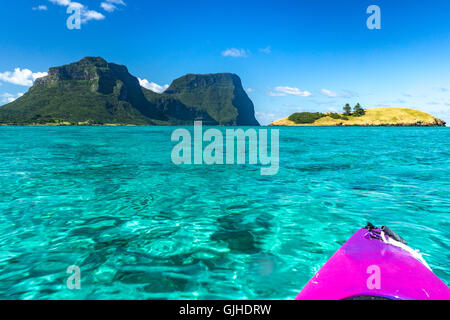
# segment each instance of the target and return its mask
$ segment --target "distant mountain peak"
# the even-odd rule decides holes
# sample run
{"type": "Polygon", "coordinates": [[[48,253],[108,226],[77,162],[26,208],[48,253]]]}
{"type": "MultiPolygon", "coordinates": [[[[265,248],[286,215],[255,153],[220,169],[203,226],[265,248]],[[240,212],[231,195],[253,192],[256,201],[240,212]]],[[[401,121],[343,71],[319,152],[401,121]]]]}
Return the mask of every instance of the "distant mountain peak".
{"type": "Polygon", "coordinates": [[[260,126],[254,115],[254,106],[242,86],[241,79],[236,74],[230,73],[217,73],[215,74],[187,74],[173,81],[169,87],[164,93],[175,97],[189,107],[195,107],[206,111],[218,124],[225,125],[241,125],[260,126]]]}
{"type": "Polygon", "coordinates": [[[79,63],[85,62],[94,64],[99,66],[108,64],[108,63],[104,58],[97,56],[99,57],[94,57],[88,56],[86,57],[85,57],[78,62],[79,63]]]}
{"type": "Polygon", "coordinates": [[[129,73],[126,66],[107,62],[103,57],[85,57],[79,61],[62,66],[50,68],[47,76],[37,79],[31,89],[22,97],[7,105],[0,107],[0,123],[13,124],[120,124],[192,124],[194,119],[203,118],[207,124],[234,125],[259,125],[254,116],[254,106],[243,89],[240,78],[236,74],[226,73],[199,75],[189,74],[174,80],[169,88],[162,94],[157,94],[141,87],[138,79],[129,73]]]}
{"type": "Polygon", "coordinates": [[[233,85],[233,81],[240,78],[236,75],[231,73],[217,73],[215,74],[187,74],[181,77],[174,80],[166,91],[166,93],[175,92],[182,90],[193,89],[201,87],[209,87],[215,85],[223,85],[221,86],[233,85]]]}
{"type": "Polygon", "coordinates": [[[104,59],[100,57],[85,57],[79,61],[70,64],[57,67],[52,67],[50,68],[47,76],[35,80],[35,85],[44,85],[54,81],[75,80],[87,80],[87,81],[100,79],[98,78],[110,71],[120,72],[124,74],[128,73],[126,66],[117,65],[113,63],[109,63],[104,59]]]}

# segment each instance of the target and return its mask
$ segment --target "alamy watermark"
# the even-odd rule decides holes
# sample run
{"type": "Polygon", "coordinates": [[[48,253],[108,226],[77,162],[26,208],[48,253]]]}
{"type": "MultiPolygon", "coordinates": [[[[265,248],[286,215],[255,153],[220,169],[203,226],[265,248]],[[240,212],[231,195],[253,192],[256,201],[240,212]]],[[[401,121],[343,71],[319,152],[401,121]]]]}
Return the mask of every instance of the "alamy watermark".
{"type": "Polygon", "coordinates": [[[378,30],[381,29],[381,10],[379,6],[375,5],[371,5],[367,8],[366,13],[370,15],[366,22],[367,28],[371,30],[376,29],[378,30]]]}
{"type": "Polygon", "coordinates": [[[72,265],[67,268],[66,273],[71,275],[67,278],[66,284],[68,289],[72,290],[76,289],[77,290],[81,289],[81,271],[79,267],[75,265],[72,265]]]}
{"type": "MultiPolygon", "coordinates": [[[[77,29],[77,30],[81,29],[82,17],[82,12],[83,6],[76,2],[72,2],[67,8],[66,13],[70,15],[66,21],[66,25],[69,30],[77,29]]],[[[367,19],[366,24],[368,29],[372,30],[377,29],[377,30],[381,29],[381,8],[377,5],[371,5],[367,8],[366,13],[371,15],[367,19]]]]}
{"type": "Polygon", "coordinates": [[[263,166],[260,170],[261,175],[277,175],[279,168],[279,129],[270,129],[270,154],[269,156],[268,133],[268,129],[259,129],[249,128],[245,130],[240,128],[236,129],[225,129],[225,139],[220,129],[210,128],[203,133],[202,121],[194,121],[194,132],[193,145],[191,134],[187,129],[177,129],[172,133],[171,142],[180,142],[173,147],[171,154],[172,162],[177,165],[186,164],[193,164],[198,165],[205,164],[209,165],[218,164],[225,164],[229,165],[240,164],[246,164],[247,157],[250,165],[257,165],[258,163],[263,166]],[[204,149],[204,142],[208,143],[204,149]],[[248,145],[248,158],[247,156],[247,144],[248,145]]]}
{"type": "Polygon", "coordinates": [[[367,287],[370,290],[377,290],[381,289],[381,270],[379,266],[377,265],[371,265],[367,268],[366,272],[370,275],[366,281],[367,287]]]}
{"type": "Polygon", "coordinates": [[[67,9],[66,13],[70,15],[66,21],[66,25],[69,30],[77,29],[81,29],[81,11],[82,7],[79,4],[75,3],[71,3],[67,8],[67,9]]]}

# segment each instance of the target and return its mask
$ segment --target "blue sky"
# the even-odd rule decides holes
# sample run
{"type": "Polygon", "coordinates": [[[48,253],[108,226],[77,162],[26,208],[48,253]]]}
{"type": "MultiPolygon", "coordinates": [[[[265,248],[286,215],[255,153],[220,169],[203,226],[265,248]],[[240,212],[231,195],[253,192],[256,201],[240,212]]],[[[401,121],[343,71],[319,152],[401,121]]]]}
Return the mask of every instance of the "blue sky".
{"type": "Polygon", "coordinates": [[[232,72],[238,74],[255,105],[258,119],[264,124],[297,111],[340,111],[345,103],[360,103],[366,108],[382,106],[410,107],[426,111],[450,123],[450,1],[389,0],[275,1],[199,1],[85,0],[78,1],[82,6],[83,23],[80,30],[69,30],[66,26],[68,0],[15,0],[2,3],[0,15],[0,105],[10,101],[27,91],[33,80],[51,67],[77,61],[86,56],[101,56],[111,62],[127,65],[132,74],[142,79],[162,86],[187,73],[232,72]],[[369,30],[366,25],[368,5],[377,4],[381,10],[381,30],[369,30]]]}

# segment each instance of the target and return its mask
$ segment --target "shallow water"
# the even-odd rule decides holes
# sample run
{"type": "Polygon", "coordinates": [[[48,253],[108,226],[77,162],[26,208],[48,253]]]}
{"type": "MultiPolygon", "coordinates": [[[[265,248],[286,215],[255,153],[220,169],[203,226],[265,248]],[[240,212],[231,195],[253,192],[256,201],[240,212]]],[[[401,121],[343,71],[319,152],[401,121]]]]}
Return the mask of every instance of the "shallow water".
{"type": "Polygon", "coordinates": [[[368,221],[389,226],[409,241],[411,246],[425,253],[425,259],[444,282],[450,283],[450,128],[326,128],[318,127],[280,128],[280,170],[276,176],[261,176],[258,165],[176,166],[171,163],[170,155],[173,145],[169,138],[174,127],[0,127],[0,299],[292,299],[328,258],[360,227],[368,221]],[[66,269],[70,264],[81,267],[81,290],[68,290],[66,269]]]}

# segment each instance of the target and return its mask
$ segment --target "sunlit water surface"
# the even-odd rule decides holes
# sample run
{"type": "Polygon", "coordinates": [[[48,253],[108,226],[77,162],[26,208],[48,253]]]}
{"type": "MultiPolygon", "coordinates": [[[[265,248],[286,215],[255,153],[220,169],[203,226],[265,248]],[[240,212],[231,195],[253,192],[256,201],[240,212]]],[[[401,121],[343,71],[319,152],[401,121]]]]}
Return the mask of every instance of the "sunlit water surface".
{"type": "Polygon", "coordinates": [[[356,230],[368,221],[389,226],[408,240],[411,246],[421,250],[436,274],[446,283],[450,283],[450,128],[280,128],[280,170],[276,176],[261,176],[259,165],[174,166],[171,161],[171,134],[175,127],[0,127],[0,299],[292,299],[323,264],[356,230]],[[68,290],[66,269],[70,264],[81,267],[81,290],[68,290]]]}

